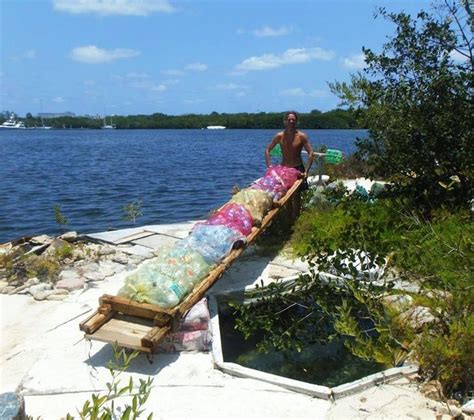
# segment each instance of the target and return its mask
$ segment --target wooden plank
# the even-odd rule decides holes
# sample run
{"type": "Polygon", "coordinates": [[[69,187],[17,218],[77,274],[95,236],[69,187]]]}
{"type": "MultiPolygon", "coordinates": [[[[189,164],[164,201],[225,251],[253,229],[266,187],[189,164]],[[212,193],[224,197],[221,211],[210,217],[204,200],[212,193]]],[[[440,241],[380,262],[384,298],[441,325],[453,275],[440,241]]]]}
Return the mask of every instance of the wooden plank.
{"type": "Polygon", "coordinates": [[[98,310],[85,320],[79,325],[80,329],[88,334],[92,334],[93,333],[109,320],[114,317],[115,313],[113,310],[104,311],[101,305],[98,310]]]}
{"type": "Polygon", "coordinates": [[[154,326],[141,340],[141,345],[144,347],[150,348],[153,350],[155,350],[159,342],[171,330],[171,326],[159,327],[154,326]]]}
{"type": "Polygon", "coordinates": [[[156,305],[145,303],[140,303],[119,296],[103,295],[100,299],[100,304],[109,304],[113,310],[127,315],[150,319],[154,319],[159,313],[162,320],[168,319],[168,322],[173,317],[174,311],[160,307],[156,305]]]}
{"type": "Polygon", "coordinates": [[[121,347],[136,349],[140,351],[150,353],[154,349],[142,345],[142,339],[154,328],[151,326],[147,326],[137,323],[113,318],[103,325],[95,332],[91,334],[85,334],[85,338],[113,344],[115,343],[121,347]]]}

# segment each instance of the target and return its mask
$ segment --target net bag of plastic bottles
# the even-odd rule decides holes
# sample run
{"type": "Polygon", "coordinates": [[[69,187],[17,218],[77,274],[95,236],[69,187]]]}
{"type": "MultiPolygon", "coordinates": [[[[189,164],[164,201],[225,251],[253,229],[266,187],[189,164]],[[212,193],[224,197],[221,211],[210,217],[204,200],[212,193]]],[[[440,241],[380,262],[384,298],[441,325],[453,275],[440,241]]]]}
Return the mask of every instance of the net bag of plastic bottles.
{"type": "Polygon", "coordinates": [[[222,225],[238,231],[246,236],[250,234],[253,224],[253,219],[249,211],[242,205],[235,203],[228,203],[209,217],[204,223],[206,225],[222,225]]]}
{"type": "Polygon", "coordinates": [[[247,238],[238,231],[222,225],[214,225],[196,224],[192,231],[187,237],[176,242],[175,246],[187,250],[191,250],[199,253],[208,265],[212,265],[217,263],[230,253],[236,243],[244,243],[247,238]]]}
{"type": "Polygon", "coordinates": [[[251,214],[254,221],[254,225],[260,225],[264,216],[271,208],[273,204],[273,200],[271,195],[264,191],[257,189],[247,188],[240,191],[234,195],[230,201],[232,203],[236,203],[241,204],[247,208],[251,214]]]}
{"type": "Polygon", "coordinates": [[[254,189],[258,189],[267,192],[271,196],[273,200],[277,201],[285,194],[287,190],[279,180],[271,176],[265,176],[253,182],[249,188],[254,189]]]}
{"type": "Polygon", "coordinates": [[[281,182],[285,189],[288,190],[291,188],[298,178],[301,172],[297,169],[280,165],[273,165],[266,170],[265,177],[270,176],[274,177],[280,182],[281,182]]]}
{"type": "Polygon", "coordinates": [[[164,308],[171,308],[179,304],[192,290],[196,284],[200,282],[209,272],[211,267],[206,262],[200,254],[191,249],[185,249],[177,247],[169,248],[165,247],[160,249],[158,256],[143,264],[133,273],[126,277],[124,286],[119,290],[118,295],[142,303],[152,303],[164,308]]]}

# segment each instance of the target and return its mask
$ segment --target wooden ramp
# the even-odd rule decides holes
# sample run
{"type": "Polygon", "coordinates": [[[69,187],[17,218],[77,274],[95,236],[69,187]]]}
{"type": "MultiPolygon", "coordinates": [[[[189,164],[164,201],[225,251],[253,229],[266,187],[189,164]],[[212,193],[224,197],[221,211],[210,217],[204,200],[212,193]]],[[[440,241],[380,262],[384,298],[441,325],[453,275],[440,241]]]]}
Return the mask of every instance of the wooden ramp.
{"type": "Polygon", "coordinates": [[[221,261],[193,290],[178,306],[170,309],[164,309],[156,305],[136,302],[119,296],[103,295],[99,300],[99,309],[80,324],[80,329],[85,332],[85,338],[110,343],[152,354],[156,349],[158,344],[172,328],[173,324],[189,311],[203,297],[207,291],[223,274],[244,251],[247,246],[253,243],[256,239],[268,226],[279,211],[301,187],[303,180],[299,179],[279,201],[275,202],[272,209],[265,215],[260,227],[253,227],[252,232],[248,235],[246,244],[237,249],[233,249],[228,256],[221,261]]]}

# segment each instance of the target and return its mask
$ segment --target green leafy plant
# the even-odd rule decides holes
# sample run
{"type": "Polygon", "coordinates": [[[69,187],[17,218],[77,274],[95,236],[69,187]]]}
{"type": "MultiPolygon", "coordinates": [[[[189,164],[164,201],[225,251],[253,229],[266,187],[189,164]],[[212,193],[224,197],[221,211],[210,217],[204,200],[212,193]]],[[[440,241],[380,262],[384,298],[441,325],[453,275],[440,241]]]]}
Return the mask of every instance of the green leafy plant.
{"type": "Polygon", "coordinates": [[[64,228],[63,227],[68,224],[68,220],[67,218],[62,212],[61,208],[59,204],[55,204],[53,208],[54,210],[55,220],[58,225],[60,230],[63,231],[64,228]]]}
{"type": "MultiPolygon", "coordinates": [[[[148,399],[152,388],[153,379],[149,378],[146,380],[141,379],[138,388],[135,387],[132,376],[126,385],[122,386],[120,382],[120,377],[129,367],[132,361],[138,356],[139,352],[135,351],[129,354],[124,349],[120,349],[117,345],[113,345],[114,361],[109,361],[107,366],[109,370],[112,380],[106,384],[107,392],[103,394],[92,394],[91,399],[85,401],[82,407],[78,412],[80,420],[109,420],[118,419],[122,420],[137,419],[145,413],[143,407],[148,399]],[[121,397],[132,397],[131,404],[127,404],[123,407],[116,407],[115,400],[121,397]]],[[[66,417],[67,420],[73,420],[75,417],[68,413],[66,417]]],[[[146,417],[149,420],[153,419],[153,412],[146,417]]]]}
{"type": "Polygon", "coordinates": [[[142,200],[135,200],[123,206],[123,219],[131,222],[135,225],[137,218],[143,215],[141,208],[142,204],[142,200]]]}

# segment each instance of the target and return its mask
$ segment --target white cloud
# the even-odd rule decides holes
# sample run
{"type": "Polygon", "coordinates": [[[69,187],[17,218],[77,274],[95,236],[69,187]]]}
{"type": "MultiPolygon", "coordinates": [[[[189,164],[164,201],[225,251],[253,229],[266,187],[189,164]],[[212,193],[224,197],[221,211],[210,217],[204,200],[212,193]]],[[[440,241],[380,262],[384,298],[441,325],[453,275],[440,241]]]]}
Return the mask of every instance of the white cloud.
{"type": "Polygon", "coordinates": [[[183,101],[187,104],[199,104],[205,102],[204,99],[186,99],[183,101]]]}
{"type": "Polygon", "coordinates": [[[199,71],[206,71],[208,68],[209,67],[205,64],[203,64],[198,62],[196,63],[192,63],[186,66],[187,71],[188,70],[199,71]]]}
{"type": "Polygon", "coordinates": [[[58,96],[52,99],[52,101],[56,103],[61,103],[65,102],[64,98],[60,96],[58,96]]]}
{"type": "Polygon", "coordinates": [[[240,85],[234,83],[230,83],[224,84],[218,84],[216,85],[216,89],[223,90],[234,90],[240,89],[244,88],[240,85]]]}
{"type": "Polygon", "coordinates": [[[53,0],[53,5],[56,10],[74,14],[91,13],[102,15],[122,15],[145,16],[155,12],[162,12],[169,13],[177,10],[170,4],[168,0],[53,0]]]}
{"type": "Polygon", "coordinates": [[[316,59],[328,61],[334,58],[335,54],[331,51],[327,51],[318,47],[313,48],[299,48],[289,49],[279,55],[271,54],[265,54],[261,56],[256,56],[246,59],[236,66],[237,70],[246,71],[268,70],[291,64],[297,64],[306,63],[316,59]]]}
{"type": "Polygon", "coordinates": [[[171,69],[167,69],[169,70],[161,70],[161,73],[165,75],[172,76],[184,76],[185,74],[185,72],[181,70],[171,69]]]}
{"type": "Polygon", "coordinates": [[[163,92],[167,90],[167,86],[163,84],[158,84],[160,85],[153,85],[150,87],[150,91],[155,92],[159,92],[159,93],[163,92]]]}
{"type": "Polygon", "coordinates": [[[347,68],[354,69],[361,69],[365,67],[364,54],[360,53],[358,54],[354,54],[350,56],[343,59],[343,66],[347,68]]]}
{"type": "Polygon", "coordinates": [[[282,90],[281,95],[286,96],[306,96],[306,95],[305,91],[301,88],[294,88],[290,89],[282,90]]]}
{"type": "Polygon", "coordinates": [[[253,32],[256,36],[261,37],[277,37],[289,35],[292,31],[292,28],[289,28],[285,26],[281,27],[282,28],[275,29],[269,26],[265,26],[261,28],[253,31],[253,32]]]}
{"type": "Polygon", "coordinates": [[[319,97],[319,98],[328,96],[328,92],[324,90],[319,90],[317,89],[309,91],[306,91],[302,88],[298,87],[296,88],[292,88],[284,90],[280,92],[280,95],[285,96],[309,97],[319,97]]]}
{"type": "Polygon", "coordinates": [[[140,52],[132,49],[116,49],[108,50],[97,47],[93,45],[78,47],[73,49],[70,55],[73,60],[90,64],[95,64],[109,62],[120,59],[130,58],[136,56],[140,54],[140,52]]]}
{"type": "Polygon", "coordinates": [[[114,75],[113,78],[124,86],[131,88],[140,90],[144,90],[148,92],[160,93],[166,91],[168,88],[168,86],[175,83],[175,81],[171,80],[167,82],[157,83],[146,73],[142,72],[142,73],[131,72],[124,75],[114,75]]]}
{"type": "Polygon", "coordinates": [[[24,52],[14,56],[10,57],[13,60],[31,60],[36,59],[37,55],[35,50],[28,50],[24,52]]]}

